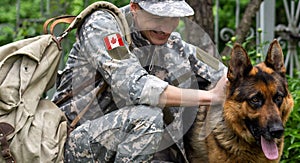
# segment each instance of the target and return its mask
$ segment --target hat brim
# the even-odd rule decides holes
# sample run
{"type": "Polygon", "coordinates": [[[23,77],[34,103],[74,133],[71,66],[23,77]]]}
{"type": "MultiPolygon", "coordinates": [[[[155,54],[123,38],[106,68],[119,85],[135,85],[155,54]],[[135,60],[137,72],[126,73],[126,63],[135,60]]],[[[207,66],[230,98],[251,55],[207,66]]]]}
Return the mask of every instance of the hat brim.
{"type": "Polygon", "coordinates": [[[167,17],[184,17],[194,15],[194,10],[184,1],[172,1],[156,2],[142,1],[138,3],[140,7],[144,9],[146,11],[154,15],[162,16],[167,17]]]}

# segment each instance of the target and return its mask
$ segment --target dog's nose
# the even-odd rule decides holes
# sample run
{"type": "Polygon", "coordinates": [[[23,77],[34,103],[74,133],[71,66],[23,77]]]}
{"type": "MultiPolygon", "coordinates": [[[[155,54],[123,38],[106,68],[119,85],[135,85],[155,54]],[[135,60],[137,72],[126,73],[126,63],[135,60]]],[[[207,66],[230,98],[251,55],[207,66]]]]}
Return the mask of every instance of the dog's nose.
{"type": "Polygon", "coordinates": [[[274,123],[270,126],[269,127],[269,131],[271,135],[272,138],[281,138],[284,132],[284,128],[282,124],[283,123],[274,123]]]}

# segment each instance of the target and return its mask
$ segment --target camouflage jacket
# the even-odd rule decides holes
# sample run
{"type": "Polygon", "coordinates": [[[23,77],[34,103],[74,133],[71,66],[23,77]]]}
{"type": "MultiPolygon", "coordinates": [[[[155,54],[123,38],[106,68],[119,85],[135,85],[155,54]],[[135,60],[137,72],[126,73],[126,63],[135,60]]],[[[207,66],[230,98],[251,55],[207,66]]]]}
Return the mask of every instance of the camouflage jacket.
{"type": "MultiPolygon", "coordinates": [[[[206,89],[208,84],[215,84],[222,74],[219,69],[214,69],[198,59],[196,47],[182,40],[179,33],[173,32],[167,43],[159,46],[155,45],[151,45],[149,41],[143,38],[140,33],[135,27],[130,13],[127,6],[123,9],[130,26],[133,44],[129,46],[126,41],[122,39],[123,46],[121,45],[109,51],[104,39],[115,34],[121,34],[121,30],[113,16],[109,12],[100,10],[96,11],[87,18],[78,32],[78,39],[71,50],[65,68],[60,75],[57,84],[57,90],[53,100],[54,102],[64,98],[68,94],[72,94],[72,98],[66,100],[60,103],[59,107],[64,111],[70,123],[77,115],[92,99],[96,87],[107,83],[108,87],[102,93],[97,96],[97,100],[94,100],[90,108],[80,121],[80,124],[87,120],[91,120],[127,105],[145,105],[158,106],[159,97],[168,84],[183,88],[206,89]]],[[[172,123],[174,125],[168,125],[168,130],[173,139],[180,147],[183,151],[183,144],[181,140],[188,127],[183,127],[183,112],[195,117],[197,109],[189,109],[190,111],[186,112],[184,107],[173,107],[167,109],[172,116],[166,119],[166,124],[172,123]]],[[[192,118],[187,118],[189,127],[194,119],[192,118]]]]}

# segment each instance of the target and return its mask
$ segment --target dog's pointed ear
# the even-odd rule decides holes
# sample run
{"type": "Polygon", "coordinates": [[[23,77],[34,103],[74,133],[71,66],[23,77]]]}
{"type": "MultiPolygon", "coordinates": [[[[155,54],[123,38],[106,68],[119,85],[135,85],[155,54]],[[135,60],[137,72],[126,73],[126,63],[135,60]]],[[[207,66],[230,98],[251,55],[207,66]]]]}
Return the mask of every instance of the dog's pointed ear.
{"type": "Polygon", "coordinates": [[[229,63],[229,67],[227,75],[228,80],[231,81],[231,82],[243,77],[244,76],[248,75],[252,68],[253,67],[246,51],[241,45],[236,43],[233,48],[231,52],[231,58],[229,63]]]}
{"type": "Polygon", "coordinates": [[[282,49],[278,41],[275,39],[270,45],[269,49],[268,50],[267,56],[265,60],[265,62],[266,66],[271,68],[275,71],[282,75],[283,76],[285,76],[286,70],[284,64],[284,58],[283,54],[282,49]]]}

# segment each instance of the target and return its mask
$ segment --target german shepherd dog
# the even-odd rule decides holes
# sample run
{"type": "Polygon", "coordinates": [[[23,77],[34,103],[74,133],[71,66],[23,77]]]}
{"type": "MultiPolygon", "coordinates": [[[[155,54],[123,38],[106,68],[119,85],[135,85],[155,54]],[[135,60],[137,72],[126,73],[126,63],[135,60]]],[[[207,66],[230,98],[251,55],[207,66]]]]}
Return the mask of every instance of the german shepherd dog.
{"type": "Polygon", "coordinates": [[[284,132],[284,127],[293,108],[293,100],[291,95],[288,90],[286,76],[286,70],[284,66],[284,59],[282,50],[277,40],[274,40],[270,45],[265,61],[255,66],[252,65],[245,49],[240,44],[235,44],[232,50],[227,75],[229,81],[226,90],[226,99],[224,103],[223,110],[218,118],[211,118],[215,121],[217,119],[219,120],[213,128],[205,127],[207,133],[199,130],[209,123],[203,121],[203,112],[199,112],[197,116],[198,120],[194,124],[191,130],[191,133],[188,139],[191,148],[189,153],[192,153],[190,158],[191,162],[228,163],[240,162],[245,163],[253,162],[257,163],[274,162],[279,162],[283,150],[284,140],[283,136],[284,132]],[[198,117],[202,117],[201,121],[198,117]]]}

